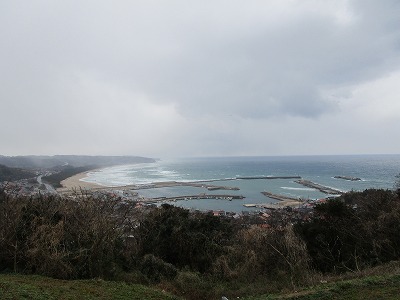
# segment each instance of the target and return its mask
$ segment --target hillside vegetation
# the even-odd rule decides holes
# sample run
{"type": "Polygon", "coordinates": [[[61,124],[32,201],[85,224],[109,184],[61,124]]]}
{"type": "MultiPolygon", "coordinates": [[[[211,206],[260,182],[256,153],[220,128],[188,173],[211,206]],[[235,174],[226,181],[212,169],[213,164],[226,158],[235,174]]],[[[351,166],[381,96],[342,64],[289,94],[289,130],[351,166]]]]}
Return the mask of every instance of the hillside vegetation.
{"type": "Polygon", "coordinates": [[[368,270],[400,260],[400,201],[398,192],[387,190],[367,190],[362,192],[350,192],[336,199],[317,205],[311,213],[299,214],[297,220],[287,219],[284,211],[271,212],[270,218],[264,219],[249,216],[237,219],[226,217],[216,217],[210,214],[197,212],[192,213],[187,210],[169,205],[153,208],[136,207],[136,203],[105,195],[79,194],[72,197],[39,194],[35,197],[11,197],[0,191],[0,271],[43,275],[60,279],[89,279],[98,278],[157,286],[185,299],[219,299],[222,295],[232,298],[298,291],[308,286],[314,286],[330,278],[346,278],[347,274],[362,274],[368,270]]]}
{"type": "Polygon", "coordinates": [[[0,164],[0,182],[5,181],[14,181],[22,179],[26,179],[30,178],[35,177],[35,173],[25,170],[17,168],[11,168],[0,164]]]}
{"type": "Polygon", "coordinates": [[[68,178],[77,174],[91,170],[95,168],[94,166],[90,166],[76,167],[66,166],[68,167],[63,167],[62,170],[56,173],[46,176],[45,175],[42,179],[53,186],[55,188],[60,188],[62,187],[61,182],[62,181],[68,178]]]}

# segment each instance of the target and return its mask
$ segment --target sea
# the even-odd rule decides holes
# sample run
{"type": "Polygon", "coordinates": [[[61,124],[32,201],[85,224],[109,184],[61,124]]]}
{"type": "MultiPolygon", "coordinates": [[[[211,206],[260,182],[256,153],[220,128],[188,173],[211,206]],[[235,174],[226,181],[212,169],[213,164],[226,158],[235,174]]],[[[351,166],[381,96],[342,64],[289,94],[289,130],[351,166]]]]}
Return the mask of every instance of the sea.
{"type": "Polygon", "coordinates": [[[400,155],[325,155],[323,156],[265,156],[253,157],[214,157],[170,159],[161,159],[153,163],[115,166],[89,172],[87,176],[83,181],[95,183],[106,186],[144,185],[159,182],[176,181],[180,182],[209,181],[212,185],[236,187],[240,190],[225,190],[209,191],[203,187],[180,186],[157,188],[146,188],[138,190],[139,195],[148,198],[206,194],[224,194],[245,196],[244,200],[218,199],[202,199],[174,201],[172,205],[204,211],[213,210],[220,210],[238,213],[257,210],[251,207],[244,207],[243,204],[255,204],[274,203],[278,201],[267,197],[262,192],[266,191],[276,194],[309,200],[316,200],[330,196],[315,189],[298,184],[294,179],[236,179],[240,177],[288,176],[300,176],[304,179],[345,192],[350,191],[360,191],[371,188],[380,189],[393,189],[396,181],[396,175],[400,174],[400,155]],[[338,178],[334,176],[345,176],[359,178],[362,180],[352,181],[338,178]]]}

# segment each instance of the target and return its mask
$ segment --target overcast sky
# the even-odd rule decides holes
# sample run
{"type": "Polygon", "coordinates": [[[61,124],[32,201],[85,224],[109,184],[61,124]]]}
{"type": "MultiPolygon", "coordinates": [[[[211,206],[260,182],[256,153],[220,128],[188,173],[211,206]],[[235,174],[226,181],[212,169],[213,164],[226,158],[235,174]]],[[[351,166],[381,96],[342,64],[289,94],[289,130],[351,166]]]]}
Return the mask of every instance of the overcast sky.
{"type": "Polygon", "coordinates": [[[34,1],[2,0],[0,4],[0,155],[48,154],[137,155],[155,157],[188,156],[349,154],[400,153],[400,0],[359,1],[255,0],[238,1],[230,0],[195,1],[181,0],[106,1],[102,0],[34,1]]]}

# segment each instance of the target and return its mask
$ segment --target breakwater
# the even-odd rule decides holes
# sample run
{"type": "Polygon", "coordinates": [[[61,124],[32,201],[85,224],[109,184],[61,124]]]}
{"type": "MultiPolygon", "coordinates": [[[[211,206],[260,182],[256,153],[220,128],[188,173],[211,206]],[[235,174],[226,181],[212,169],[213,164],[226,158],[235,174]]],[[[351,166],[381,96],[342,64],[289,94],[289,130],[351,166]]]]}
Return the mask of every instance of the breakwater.
{"type": "Polygon", "coordinates": [[[241,190],[237,187],[223,186],[207,184],[206,182],[183,182],[179,185],[186,186],[190,186],[194,187],[205,188],[209,190],[209,191],[220,190],[241,190]]]}
{"type": "Polygon", "coordinates": [[[275,194],[270,192],[265,191],[260,193],[272,199],[279,200],[279,202],[277,203],[265,203],[247,204],[243,204],[244,207],[253,207],[267,209],[280,209],[286,207],[295,207],[299,206],[303,204],[303,201],[298,198],[289,197],[284,195],[275,194]]]}
{"type": "Polygon", "coordinates": [[[296,180],[295,182],[304,186],[316,189],[323,193],[327,194],[336,195],[341,195],[343,192],[339,190],[325,186],[318,184],[308,180],[304,180],[302,179],[300,180],[296,180]]]}
{"type": "Polygon", "coordinates": [[[235,178],[237,179],[246,180],[263,179],[301,179],[301,176],[242,176],[238,177],[235,178]]]}
{"type": "Polygon", "coordinates": [[[265,203],[247,204],[243,204],[244,207],[249,208],[254,208],[269,209],[274,210],[281,209],[287,207],[296,207],[302,204],[300,203],[296,203],[292,202],[294,203],[284,203],[286,204],[278,203],[265,203]]]}
{"type": "Polygon", "coordinates": [[[270,192],[264,191],[263,190],[262,194],[270,198],[281,201],[299,201],[299,198],[287,197],[289,196],[274,194],[270,192]]]}
{"type": "Polygon", "coordinates": [[[198,195],[187,195],[183,196],[165,197],[150,198],[145,201],[148,202],[152,202],[169,201],[173,201],[192,200],[208,199],[227,200],[241,200],[245,198],[244,196],[240,195],[232,195],[222,194],[218,195],[208,194],[200,194],[198,195]]]}
{"type": "Polygon", "coordinates": [[[350,181],[359,181],[362,179],[358,177],[344,176],[334,176],[334,178],[338,179],[342,179],[350,181]]]}

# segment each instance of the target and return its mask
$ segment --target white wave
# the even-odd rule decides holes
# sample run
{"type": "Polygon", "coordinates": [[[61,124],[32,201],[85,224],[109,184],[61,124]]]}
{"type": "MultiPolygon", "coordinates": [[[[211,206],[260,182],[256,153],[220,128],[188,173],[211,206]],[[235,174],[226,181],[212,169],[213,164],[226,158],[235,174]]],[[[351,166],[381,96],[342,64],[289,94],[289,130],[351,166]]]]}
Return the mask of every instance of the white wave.
{"type": "Polygon", "coordinates": [[[161,173],[159,174],[166,175],[177,175],[177,172],[174,171],[162,170],[157,172],[161,173]]]}
{"type": "Polygon", "coordinates": [[[298,187],[300,188],[294,187],[281,187],[281,189],[289,190],[293,190],[306,191],[316,191],[316,189],[312,188],[302,188],[298,187]]]}

